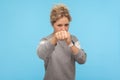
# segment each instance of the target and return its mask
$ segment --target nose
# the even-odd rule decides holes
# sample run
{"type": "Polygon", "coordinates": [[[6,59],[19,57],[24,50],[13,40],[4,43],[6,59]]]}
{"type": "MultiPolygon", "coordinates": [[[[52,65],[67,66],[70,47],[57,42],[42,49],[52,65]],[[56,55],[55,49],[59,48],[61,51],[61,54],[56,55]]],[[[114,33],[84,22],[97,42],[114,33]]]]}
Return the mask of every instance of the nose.
{"type": "Polygon", "coordinates": [[[62,31],[65,30],[65,26],[62,26],[61,29],[62,31]]]}

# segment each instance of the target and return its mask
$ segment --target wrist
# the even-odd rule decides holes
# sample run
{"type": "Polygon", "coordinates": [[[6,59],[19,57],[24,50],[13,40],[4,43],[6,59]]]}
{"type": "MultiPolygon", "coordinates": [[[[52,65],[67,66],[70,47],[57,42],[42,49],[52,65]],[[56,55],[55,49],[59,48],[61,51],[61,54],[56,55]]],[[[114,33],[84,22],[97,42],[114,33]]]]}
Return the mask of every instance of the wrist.
{"type": "Polygon", "coordinates": [[[74,46],[74,42],[72,41],[71,41],[68,46],[70,47],[74,46]]]}
{"type": "Polygon", "coordinates": [[[54,45],[56,45],[57,44],[57,40],[55,36],[54,35],[51,39],[51,43],[54,45]]]}

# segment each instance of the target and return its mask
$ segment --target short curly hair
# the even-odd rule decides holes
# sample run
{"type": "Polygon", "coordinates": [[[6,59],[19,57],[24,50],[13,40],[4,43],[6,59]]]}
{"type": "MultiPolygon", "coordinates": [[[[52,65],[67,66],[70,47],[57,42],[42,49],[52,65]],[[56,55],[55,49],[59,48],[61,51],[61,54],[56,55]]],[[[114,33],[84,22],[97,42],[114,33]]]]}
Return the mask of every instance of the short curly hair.
{"type": "Polygon", "coordinates": [[[70,22],[71,20],[71,16],[70,16],[68,8],[63,4],[58,4],[56,5],[52,8],[52,10],[50,16],[50,20],[52,25],[59,19],[63,17],[67,17],[70,22]]]}

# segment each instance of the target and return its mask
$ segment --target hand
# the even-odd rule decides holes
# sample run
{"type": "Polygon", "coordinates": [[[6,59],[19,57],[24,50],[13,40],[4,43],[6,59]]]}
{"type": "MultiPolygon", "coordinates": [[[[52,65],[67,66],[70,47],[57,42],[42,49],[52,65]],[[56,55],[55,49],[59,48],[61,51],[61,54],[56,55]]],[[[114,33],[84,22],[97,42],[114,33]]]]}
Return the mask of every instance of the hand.
{"type": "Polygon", "coordinates": [[[67,32],[67,38],[65,40],[68,46],[71,42],[71,36],[69,32],[67,32]]]}
{"type": "Polygon", "coordinates": [[[55,35],[56,39],[59,40],[65,40],[68,45],[72,42],[71,41],[70,33],[66,31],[58,31],[60,32],[56,32],[55,35]]]}

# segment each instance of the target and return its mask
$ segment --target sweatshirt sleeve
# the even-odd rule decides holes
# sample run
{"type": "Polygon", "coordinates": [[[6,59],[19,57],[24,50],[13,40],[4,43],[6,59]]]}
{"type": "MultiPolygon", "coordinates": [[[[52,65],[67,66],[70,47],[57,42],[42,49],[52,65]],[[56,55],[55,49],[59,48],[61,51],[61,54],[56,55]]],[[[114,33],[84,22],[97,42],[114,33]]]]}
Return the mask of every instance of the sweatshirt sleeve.
{"type": "Polygon", "coordinates": [[[84,64],[86,62],[86,58],[87,56],[84,50],[82,49],[78,40],[75,36],[72,36],[72,40],[74,41],[74,44],[79,50],[77,54],[78,55],[73,55],[73,56],[75,60],[76,61],[80,64],[84,64]]]}
{"type": "Polygon", "coordinates": [[[44,60],[46,60],[46,58],[50,56],[54,50],[55,46],[56,45],[51,44],[50,41],[51,40],[48,40],[44,38],[44,39],[41,40],[37,48],[37,53],[40,58],[44,60]]]}
{"type": "Polygon", "coordinates": [[[86,56],[87,56],[83,49],[79,49],[78,54],[76,55],[74,55],[75,60],[80,64],[84,64],[86,61],[86,56]]]}

